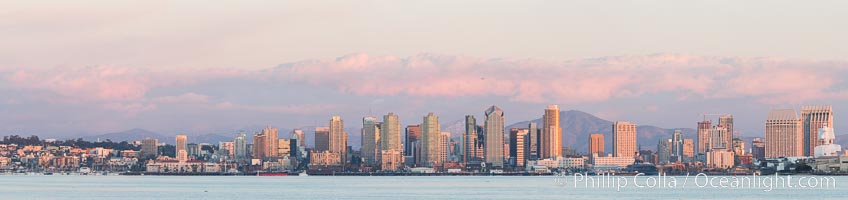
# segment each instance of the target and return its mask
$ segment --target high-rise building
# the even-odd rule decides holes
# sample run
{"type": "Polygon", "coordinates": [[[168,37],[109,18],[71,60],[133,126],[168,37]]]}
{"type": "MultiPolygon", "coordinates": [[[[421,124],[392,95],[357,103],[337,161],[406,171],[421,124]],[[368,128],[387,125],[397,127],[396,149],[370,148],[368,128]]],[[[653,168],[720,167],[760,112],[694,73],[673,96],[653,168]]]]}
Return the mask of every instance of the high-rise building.
{"type": "Polygon", "coordinates": [[[745,150],[745,145],[743,140],[738,138],[734,138],[732,142],[732,149],[731,149],[734,154],[738,156],[747,154],[746,153],[745,150]]]}
{"type": "Polygon", "coordinates": [[[604,142],[604,135],[602,134],[591,134],[589,138],[589,149],[588,154],[591,155],[595,154],[600,155],[604,155],[604,147],[605,149],[604,142]]]}
{"type": "Polygon", "coordinates": [[[236,160],[239,161],[245,161],[248,157],[246,139],[246,135],[244,131],[243,131],[239,133],[239,134],[234,140],[234,155],[236,160]]]}
{"type": "Polygon", "coordinates": [[[438,159],[439,163],[444,163],[448,161],[448,156],[451,152],[450,143],[450,133],[448,132],[441,132],[439,143],[439,148],[440,150],[438,159]]]}
{"type": "Polygon", "coordinates": [[[682,160],[683,152],[683,138],[682,131],[680,130],[674,130],[672,138],[671,149],[671,154],[672,156],[676,156],[678,159],[678,161],[682,160]]]}
{"type": "Polygon", "coordinates": [[[314,141],[314,148],[313,150],[317,152],[329,151],[330,149],[330,143],[329,128],[327,127],[316,127],[314,131],[315,138],[314,141]]]}
{"type": "Polygon", "coordinates": [[[819,129],[826,127],[833,127],[833,111],[831,106],[827,105],[819,105],[815,106],[802,106],[801,115],[803,134],[803,156],[816,156],[815,147],[820,144],[820,140],[818,138],[819,129]]]}
{"type": "Polygon", "coordinates": [[[423,117],[423,123],[421,124],[422,134],[421,145],[422,149],[421,156],[422,158],[419,164],[421,166],[433,166],[439,164],[439,157],[442,151],[439,147],[441,137],[441,128],[439,123],[438,118],[435,114],[431,112],[427,116],[423,117]]]}
{"type": "MultiPolygon", "coordinates": [[[[728,134],[730,134],[727,136],[731,138],[735,137],[734,134],[734,124],[733,115],[727,114],[728,115],[724,115],[720,116],[718,125],[725,129],[728,134]]],[[[727,143],[730,144],[730,142],[727,143]]]]}
{"type": "Polygon", "coordinates": [[[478,137],[476,118],[472,115],[465,115],[465,134],[463,138],[464,142],[464,155],[463,162],[467,163],[476,160],[481,160],[476,156],[480,153],[477,152],[479,145],[477,145],[482,143],[478,137]]]}
{"type": "Polygon", "coordinates": [[[158,139],[146,137],[142,140],[142,144],[141,151],[142,157],[147,157],[154,158],[158,156],[158,139]]]}
{"type": "Polygon", "coordinates": [[[695,143],[693,139],[683,139],[682,158],[680,159],[684,161],[682,162],[688,162],[693,160],[695,155],[695,143]]]}
{"type": "Polygon", "coordinates": [[[543,152],[539,155],[541,159],[550,158],[555,158],[561,156],[562,142],[562,130],[560,126],[560,111],[557,105],[548,105],[543,116],[542,121],[542,137],[541,141],[543,144],[541,148],[543,152]]]}
{"type": "Polygon", "coordinates": [[[399,122],[398,115],[391,112],[383,116],[383,121],[380,128],[380,147],[381,151],[395,150],[402,153],[403,149],[401,143],[401,136],[400,132],[401,130],[401,126],[399,122]]]}
{"type": "Polygon", "coordinates": [[[509,156],[514,162],[513,164],[517,167],[524,167],[527,159],[530,153],[526,151],[530,149],[529,148],[527,142],[529,139],[529,129],[521,128],[511,128],[510,131],[510,143],[509,141],[510,147],[510,152],[509,156]]]}
{"type": "Polygon", "coordinates": [[[278,139],[277,142],[278,143],[277,146],[278,147],[277,151],[277,155],[280,157],[286,157],[290,155],[292,150],[291,147],[291,140],[289,139],[278,139]]]}
{"type": "Polygon", "coordinates": [[[380,150],[379,146],[381,141],[380,129],[376,117],[367,116],[363,118],[363,126],[361,129],[361,142],[360,155],[363,161],[362,165],[372,167],[377,166],[379,162],[380,150]]]}
{"type": "Polygon", "coordinates": [[[671,156],[671,149],[672,139],[659,139],[657,146],[657,154],[658,160],[656,164],[664,164],[669,163],[671,156]]]}
{"type": "Polygon", "coordinates": [[[260,132],[255,132],[253,138],[254,138],[253,145],[253,158],[256,159],[263,159],[267,157],[268,147],[267,142],[268,144],[267,138],[265,135],[260,132]]]}
{"type": "Polygon", "coordinates": [[[408,125],[405,129],[406,137],[404,145],[404,152],[407,156],[411,156],[416,157],[415,152],[421,152],[419,151],[413,151],[414,143],[420,141],[422,135],[421,134],[421,126],[417,124],[415,125],[408,125]]]}
{"type": "Polygon", "coordinates": [[[616,121],[613,125],[613,150],[614,156],[619,157],[636,157],[637,145],[636,135],[637,133],[637,125],[629,122],[621,121],[616,121]]]}
{"type": "Polygon", "coordinates": [[[528,125],[528,129],[529,141],[528,139],[529,146],[528,144],[529,150],[528,149],[529,155],[528,159],[533,160],[538,160],[539,158],[539,153],[541,152],[540,148],[541,146],[540,144],[541,132],[538,128],[537,123],[531,121],[528,125]]]}
{"type": "Polygon", "coordinates": [[[717,148],[728,150],[732,147],[732,138],[730,134],[725,127],[719,126],[714,126],[710,129],[710,133],[708,141],[706,143],[707,151],[717,148]]]}
{"type": "Polygon", "coordinates": [[[329,151],[332,152],[340,153],[342,159],[342,163],[344,163],[347,156],[347,143],[346,139],[347,135],[344,129],[344,123],[342,119],[338,116],[333,116],[329,122],[329,136],[330,142],[329,151]]]}
{"type": "Polygon", "coordinates": [[[703,120],[705,121],[698,122],[697,137],[697,143],[698,141],[697,148],[697,153],[702,154],[702,153],[706,153],[709,149],[709,145],[708,145],[712,131],[712,128],[711,121],[703,120]]]}
{"type": "Polygon", "coordinates": [[[765,123],[765,158],[791,157],[798,157],[803,156],[804,151],[803,134],[801,121],[793,109],[781,109],[770,111],[767,119],[765,123]]]}
{"type": "Polygon", "coordinates": [[[404,154],[410,158],[407,162],[411,165],[421,164],[421,141],[422,133],[420,125],[408,125],[405,132],[406,138],[404,142],[404,154]]]}
{"type": "Polygon", "coordinates": [[[218,155],[227,156],[227,159],[233,159],[235,154],[234,155],[235,146],[234,142],[226,142],[220,141],[218,147],[219,147],[219,151],[224,152],[218,155]]]}
{"type": "MultiPolygon", "coordinates": [[[[297,146],[304,147],[306,146],[306,138],[304,133],[303,130],[299,129],[293,129],[292,131],[292,135],[297,135],[297,146]]],[[[289,138],[294,138],[293,136],[289,138]]]]}
{"type": "Polygon", "coordinates": [[[267,157],[276,157],[279,155],[278,152],[279,146],[278,129],[270,126],[266,126],[263,130],[262,133],[266,138],[264,139],[265,143],[264,145],[267,145],[263,149],[265,150],[264,155],[267,157]]]}
{"type": "Polygon", "coordinates": [[[752,144],[751,153],[754,159],[756,159],[761,160],[765,158],[765,144],[762,140],[762,138],[755,138],[752,140],[752,144]]]}
{"type": "Polygon", "coordinates": [[[185,135],[177,135],[176,138],[176,144],[175,148],[176,152],[183,151],[187,150],[187,136],[185,135]]]}
{"type": "Polygon", "coordinates": [[[504,141],[504,112],[498,107],[493,105],[484,112],[486,117],[485,122],[485,146],[484,150],[486,163],[490,163],[494,167],[503,167],[504,155],[504,151],[503,147],[504,141]]]}

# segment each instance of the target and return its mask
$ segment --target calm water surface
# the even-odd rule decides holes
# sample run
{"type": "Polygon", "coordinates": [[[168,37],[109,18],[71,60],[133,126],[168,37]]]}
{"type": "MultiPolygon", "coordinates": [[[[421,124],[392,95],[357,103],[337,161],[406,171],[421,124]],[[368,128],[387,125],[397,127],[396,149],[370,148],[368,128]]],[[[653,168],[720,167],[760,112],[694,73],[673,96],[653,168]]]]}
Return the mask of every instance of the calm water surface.
{"type": "MultiPolygon", "coordinates": [[[[627,177],[628,185],[617,191],[615,187],[588,188],[582,186],[574,187],[573,177],[558,179],[554,177],[329,177],[323,176],[293,177],[211,177],[137,176],[16,176],[2,175],[0,179],[0,199],[6,200],[15,199],[388,199],[397,200],[401,196],[403,200],[422,199],[634,199],[848,199],[848,177],[836,177],[836,187],[822,188],[776,188],[771,191],[763,191],[764,188],[724,188],[698,187],[692,176],[684,183],[684,177],[677,177],[677,188],[638,188],[633,185],[634,177],[627,177]]],[[[635,178],[636,184],[645,185],[651,181],[644,177],[635,178]]]]}

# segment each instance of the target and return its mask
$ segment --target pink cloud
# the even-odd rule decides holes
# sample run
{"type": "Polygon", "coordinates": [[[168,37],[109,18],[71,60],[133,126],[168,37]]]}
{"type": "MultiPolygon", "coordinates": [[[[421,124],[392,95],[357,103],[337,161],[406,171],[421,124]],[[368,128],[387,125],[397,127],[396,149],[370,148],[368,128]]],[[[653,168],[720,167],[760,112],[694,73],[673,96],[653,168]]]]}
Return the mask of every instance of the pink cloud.
{"type": "Polygon", "coordinates": [[[573,103],[606,101],[615,98],[670,93],[675,93],[679,100],[691,97],[715,98],[752,97],[762,102],[773,104],[818,99],[829,96],[828,91],[842,78],[830,73],[848,66],[845,62],[811,61],[799,61],[775,58],[749,58],[700,56],[673,54],[660,54],[645,56],[621,56],[558,62],[529,59],[480,59],[471,57],[422,54],[406,58],[387,56],[371,56],[364,54],[354,54],[331,60],[314,60],[286,64],[275,71],[291,81],[336,88],[341,92],[362,95],[388,96],[393,95],[425,96],[503,96],[515,101],[540,103],[544,102],[573,103]]]}

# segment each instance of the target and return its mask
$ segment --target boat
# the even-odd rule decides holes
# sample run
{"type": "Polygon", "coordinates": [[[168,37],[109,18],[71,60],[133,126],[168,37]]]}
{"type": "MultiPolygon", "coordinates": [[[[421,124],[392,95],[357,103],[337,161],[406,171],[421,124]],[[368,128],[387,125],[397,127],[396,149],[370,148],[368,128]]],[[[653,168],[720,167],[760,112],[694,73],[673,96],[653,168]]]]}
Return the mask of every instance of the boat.
{"type": "Polygon", "coordinates": [[[300,176],[308,176],[308,174],[304,171],[302,172],[301,172],[297,175],[300,176]]]}
{"type": "Polygon", "coordinates": [[[655,165],[651,164],[643,163],[636,163],[638,164],[629,165],[624,171],[636,173],[637,174],[641,173],[645,175],[657,175],[658,171],[655,165]]]}
{"type": "Polygon", "coordinates": [[[257,176],[288,176],[289,174],[285,172],[257,172],[257,176]]]}

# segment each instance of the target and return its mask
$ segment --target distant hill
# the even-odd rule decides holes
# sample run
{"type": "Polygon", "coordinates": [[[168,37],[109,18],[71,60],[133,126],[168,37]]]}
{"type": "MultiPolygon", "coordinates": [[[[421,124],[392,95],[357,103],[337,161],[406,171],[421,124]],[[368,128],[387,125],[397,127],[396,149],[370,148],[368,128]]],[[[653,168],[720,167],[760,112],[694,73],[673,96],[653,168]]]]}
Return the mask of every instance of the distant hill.
{"type": "Polygon", "coordinates": [[[92,136],[81,137],[87,141],[97,141],[98,139],[101,141],[110,140],[115,142],[126,141],[130,142],[135,141],[139,141],[147,137],[156,138],[160,140],[160,141],[166,138],[164,135],[146,130],[137,128],[125,131],[92,136]]]}

